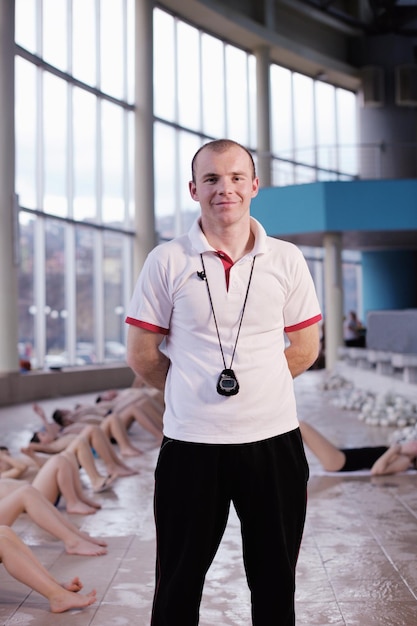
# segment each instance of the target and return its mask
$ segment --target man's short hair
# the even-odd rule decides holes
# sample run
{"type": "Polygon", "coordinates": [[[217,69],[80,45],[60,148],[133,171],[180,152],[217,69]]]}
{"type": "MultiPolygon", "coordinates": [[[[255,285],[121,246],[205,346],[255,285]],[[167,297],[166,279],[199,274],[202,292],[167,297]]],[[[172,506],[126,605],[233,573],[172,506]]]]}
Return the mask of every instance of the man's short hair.
{"type": "Polygon", "coordinates": [[[255,179],[256,177],[256,169],[253,157],[250,151],[240,143],[233,140],[227,139],[217,139],[204,144],[198,149],[193,158],[191,164],[192,181],[195,182],[195,170],[196,160],[199,154],[205,149],[209,149],[215,152],[224,152],[229,149],[233,147],[238,147],[245,151],[249,157],[252,169],[252,178],[255,179]]]}

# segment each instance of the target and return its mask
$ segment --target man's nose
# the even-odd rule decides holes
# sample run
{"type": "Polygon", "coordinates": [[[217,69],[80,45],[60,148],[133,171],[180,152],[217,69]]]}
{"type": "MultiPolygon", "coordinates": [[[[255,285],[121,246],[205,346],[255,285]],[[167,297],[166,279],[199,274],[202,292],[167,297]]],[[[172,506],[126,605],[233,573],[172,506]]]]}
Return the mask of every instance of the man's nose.
{"type": "Polygon", "coordinates": [[[226,179],[222,179],[218,181],[218,192],[223,195],[227,194],[232,192],[232,186],[231,181],[230,181],[226,179]]]}

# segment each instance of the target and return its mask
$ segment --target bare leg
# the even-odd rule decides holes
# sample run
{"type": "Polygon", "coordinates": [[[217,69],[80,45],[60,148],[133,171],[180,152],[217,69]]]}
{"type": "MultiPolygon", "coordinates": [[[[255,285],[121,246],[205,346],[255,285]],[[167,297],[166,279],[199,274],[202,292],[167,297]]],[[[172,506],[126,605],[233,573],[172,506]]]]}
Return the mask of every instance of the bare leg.
{"type": "Polygon", "coordinates": [[[156,438],[158,442],[162,441],[162,421],[163,407],[154,404],[150,398],[145,396],[119,413],[119,416],[127,430],[131,425],[133,421],[135,421],[146,430],[152,434],[156,438]]]}
{"type": "Polygon", "coordinates": [[[340,471],[344,465],[346,459],[345,454],[313,427],[305,422],[300,422],[300,430],[304,443],[318,459],[326,471],[340,471]]]}
{"type": "Polygon", "coordinates": [[[103,421],[100,426],[103,431],[109,440],[114,437],[119,447],[120,453],[123,456],[137,456],[141,454],[141,451],[131,444],[125,426],[117,414],[111,413],[103,421]]]}
{"type": "Polygon", "coordinates": [[[82,484],[80,476],[78,463],[74,453],[68,450],[66,450],[59,455],[64,457],[69,465],[72,476],[72,480],[77,498],[82,502],[93,508],[100,509],[101,505],[95,500],[89,497],[85,491],[82,484]]]}
{"type": "Polygon", "coordinates": [[[133,475],[139,473],[125,464],[118,458],[105,434],[101,428],[93,425],[85,426],[85,428],[82,435],[87,438],[92,448],[94,448],[105,464],[109,474],[112,477],[119,477],[133,475]]]}
{"type": "Polygon", "coordinates": [[[91,449],[90,444],[87,439],[80,435],[69,444],[66,451],[72,453],[77,459],[79,464],[86,472],[91,482],[94,491],[99,492],[110,486],[112,479],[103,475],[98,472],[91,449]]]}
{"type": "Polygon", "coordinates": [[[89,505],[80,498],[74,483],[78,480],[81,493],[82,489],[78,473],[73,474],[73,467],[70,462],[64,455],[64,453],[59,454],[50,458],[40,469],[31,484],[37,489],[53,504],[54,504],[61,493],[65,499],[67,512],[75,514],[91,514],[96,512],[96,508],[89,505]]]}
{"type": "Polygon", "coordinates": [[[57,613],[63,612],[72,609],[83,608],[90,605],[96,601],[96,594],[95,590],[85,594],[75,593],[83,587],[77,577],[65,587],[61,586],[38,560],[32,552],[8,526],[0,526],[0,558],[9,574],[21,582],[44,596],[49,602],[51,611],[57,613]]]}
{"type": "Polygon", "coordinates": [[[54,536],[63,541],[67,553],[92,556],[106,554],[105,542],[93,538],[82,532],[65,517],[36,489],[30,485],[24,485],[0,500],[0,524],[11,526],[21,513],[26,512],[33,522],[54,536]]]}

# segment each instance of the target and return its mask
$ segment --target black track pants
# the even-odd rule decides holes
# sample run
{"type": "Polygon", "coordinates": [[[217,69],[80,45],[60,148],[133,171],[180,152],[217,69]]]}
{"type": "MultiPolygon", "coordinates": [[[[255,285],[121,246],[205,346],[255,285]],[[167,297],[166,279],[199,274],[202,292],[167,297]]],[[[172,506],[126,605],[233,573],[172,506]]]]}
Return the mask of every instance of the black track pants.
{"type": "Polygon", "coordinates": [[[244,562],[252,603],[253,626],[293,626],[295,622],[294,611],[295,569],[305,520],[308,468],[299,429],[259,442],[237,445],[219,445],[187,443],[165,438],[162,445],[155,474],[155,515],[157,539],[156,585],[151,626],[197,626],[199,619],[199,609],[205,577],[222,538],[228,518],[230,503],[233,502],[241,523],[244,562]]]}

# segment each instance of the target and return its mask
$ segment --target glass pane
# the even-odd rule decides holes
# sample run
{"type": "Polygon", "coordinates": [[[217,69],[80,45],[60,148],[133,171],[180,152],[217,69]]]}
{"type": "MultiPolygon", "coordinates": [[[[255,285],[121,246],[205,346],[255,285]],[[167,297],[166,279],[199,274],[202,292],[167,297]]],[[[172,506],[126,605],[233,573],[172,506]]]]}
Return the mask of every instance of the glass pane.
{"type": "Polygon", "coordinates": [[[335,99],[335,88],[331,85],[321,82],[315,81],[315,92],[316,130],[317,152],[317,166],[336,170],[338,166],[336,148],[336,122],[335,99]]]}
{"type": "Polygon", "coordinates": [[[20,261],[18,277],[18,304],[19,326],[19,343],[18,347],[20,359],[30,363],[31,367],[36,366],[35,341],[35,314],[36,312],[34,290],[34,227],[36,219],[24,212],[20,212],[19,217],[20,241],[20,261]]]}
{"type": "Polygon", "coordinates": [[[175,164],[177,161],[176,157],[175,140],[176,133],[174,129],[162,123],[156,123],[154,126],[154,152],[155,174],[155,211],[156,229],[161,240],[170,239],[175,235],[175,200],[178,181],[175,164]]]}
{"type": "Polygon", "coordinates": [[[249,81],[248,85],[249,95],[249,145],[253,147],[257,146],[257,90],[256,67],[256,59],[254,55],[248,55],[248,75],[249,81]]]}
{"type": "Polygon", "coordinates": [[[103,190],[102,207],[102,221],[107,223],[116,224],[123,224],[125,220],[125,211],[123,193],[123,180],[124,162],[123,139],[124,135],[123,130],[123,110],[119,107],[107,102],[103,102],[102,107],[102,122],[101,126],[102,142],[102,186],[103,190]]]}
{"type": "Polygon", "coordinates": [[[271,130],[272,138],[271,147],[273,153],[287,159],[293,159],[293,119],[292,96],[292,78],[291,71],[273,64],[270,69],[271,93],[271,130]]]}
{"type": "Polygon", "coordinates": [[[61,0],[58,2],[55,0],[43,0],[43,44],[42,55],[45,61],[58,68],[64,71],[68,71],[67,46],[67,21],[68,9],[66,0],[61,0]]]}
{"type": "Polygon", "coordinates": [[[65,235],[65,226],[58,222],[47,219],[45,238],[45,256],[46,282],[45,286],[46,292],[45,305],[46,323],[46,351],[45,364],[50,367],[55,366],[59,367],[68,363],[67,342],[67,325],[66,288],[65,235]]]}
{"type": "Polygon", "coordinates": [[[227,108],[227,132],[228,138],[238,141],[244,145],[248,145],[249,141],[248,122],[248,89],[247,54],[234,46],[226,45],[225,49],[226,57],[226,86],[227,108]]]}
{"type": "Polygon", "coordinates": [[[341,171],[349,174],[358,175],[358,165],[357,142],[358,138],[357,123],[357,96],[352,92],[341,89],[336,89],[337,113],[337,132],[339,148],[339,166],[341,171]]]}
{"type": "Polygon", "coordinates": [[[67,85],[64,81],[44,72],[44,96],[43,107],[44,129],[45,165],[45,186],[44,207],[45,211],[53,215],[66,216],[68,211],[66,178],[67,174],[66,166],[67,162],[67,85]]]}
{"type": "Polygon", "coordinates": [[[36,95],[36,68],[31,64],[17,56],[15,66],[16,70],[15,79],[15,123],[16,157],[16,191],[19,196],[19,202],[21,206],[34,209],[38,208],[37,203],[36,168],[36,156],[37,152],[36,129],[37,100],[36,95]]]}
{"type": "Polygon", "coordinates": [[[315,153],[314,148],[315,144],[314,123],[314,109],[313,86],[313,79],[294,72],[293,76],[294,110],[295,148],[295,156],[296,160],[305,164],[315,164],[315,153]]]}
{"type": "Polygon", "coordinates": [[[73,211],[74,219],[82,221],[83,220],[95,221],[97,217],[96,182],[96,97],[78,88],[73,88],[73,116],[74,160],[74,200],[73,211]]]}
{"type": "Polygon", "coordinates": [[[37,3],[32,0],[15,0],[15,40],[17,44],[25,48],[32,53],[37,53],[36,42],[36,18],[37,10],[40,6],[40,3],[37,3]]]}
{"type": "Polygon", "coordinates": [[[127,0],[127,38],[126,42],[127,56],[127,65],[126,69],[127,81],[127,100],[130,104],[135,102],[135,0],[127,0]]]}
{"type": "Polygon", "coordinates": [[[95,343],[96,337],[95,338],[94,281],[94,239],[92,230],[84,227],[77,227],[75,231],[76,243],[76,274],[75,278],[76,284],[76,332],[77,344],[76,348],[77,356],[77,360],[81,360],[85,363],[94,363],[96,359],[95,343]]]}
{"type": "Polygon", "coordinates": [[[203,119],[203,132],[210,136],[220,138],[225,136],[225,90],[224,67],[224,44],[218,39],[206,34],[202,34],[201,39],[202,71],[201,76],[203,119]]]}
{"type": "Polygon", "coordinates": [[[128,175],[129,179],[128,188],[128,211],[127,228],[134,228],[135,212],[134,184],[135,180],[134,176],[135,154],[135,119],[134,114],[130,112],[127,114],[128,118],[128,156],[128,175]]]}
{"type": "Polygon", "coordinates": [[[360,263],[355,263],[343,262],[342,265],[343,287],[343,298],[344,310],[347,312],[351,310],[358,311],[360,307],[359,297],[361,281],[361,267],[360,263]]]}
{"type": "Polygon", "coordinates": [[[199,84],[200,68],[199,34],[198,30],[182,22],[178,22],[177,41],[177,51],[178,65],[177,69],[178,91],[178,120],[179,124],[195,130],[199,130],[201,126],[200,113],[200,86],[199,84]],[[193,76],[194,80],[190,80],[193,76]]]}
{"type": "Polygon", "coordinates": [[[294,173],[295,166],[291,163],[275,159],[273,160],[272,181],[272,186],[283,186],[290,185],[294,184],[295,180],[295,171],[294,173]]]}
{"type": "Polygon", "coordinates": [[[122,99],[124,95],[124,89],[123,34],[123,0],[101,0],[100,7],[101,32],[100,59],[100,63],[101,81],[100,86],[101,90],[109,94],[122,99]]]}
{"type": "Polygon", "coordinates": [[[154,46],[153,50],[154,72],[153,76],[154,92],[154,112],[156,116],[171,121],[175,121],[176,117],[175,49],[174,24],[174,19],[168,14],[155,8],[153,15],[154,23],[154,46]]]}
{"type": "Polygon", "coordinates": [[[179,183],[179,191],[181,214],[181,226],[178,235],[188,231],[191,225],[200,213],[199,205],[190,197],[188,182],[192,179],[191,170],[191,161],[195,153],[201,145],[201,140],[194,135],[184,132],[180,132],[178,137],[179,141],[179,175],[178,179],[179,183]]]}
{"type": "Polygon", "coordinates": [[[86,83],[94,86],[97,84],[96,53],[96,17],[95,8],[96,4],[95,0],[72,0],[73,8],[73,38],[72,51],[73,57],[72,64],[74,77],[86,83]]]}
{"type": "Polygon", "coordinates": [[[297,184],[304,184],[309,183],[316,182],[317,176],[317,171],[313,168],[301,166],[302,165],[297,165],[294,169],[295,174],[294,183],[297,184]]]}
{"type": "Polygon", "coordinates": [[[125,330],[124,315],[125,311],[124,306],[123,289],[124,285],[123,256],[122,252],[123,244],[123,237],[114,233],[109,232],[104,234],[104,257],[103,261],[104,273],[104,305],[105,309],[104,313],[105,333],[105,361],[125,361],[125,330]]]}

